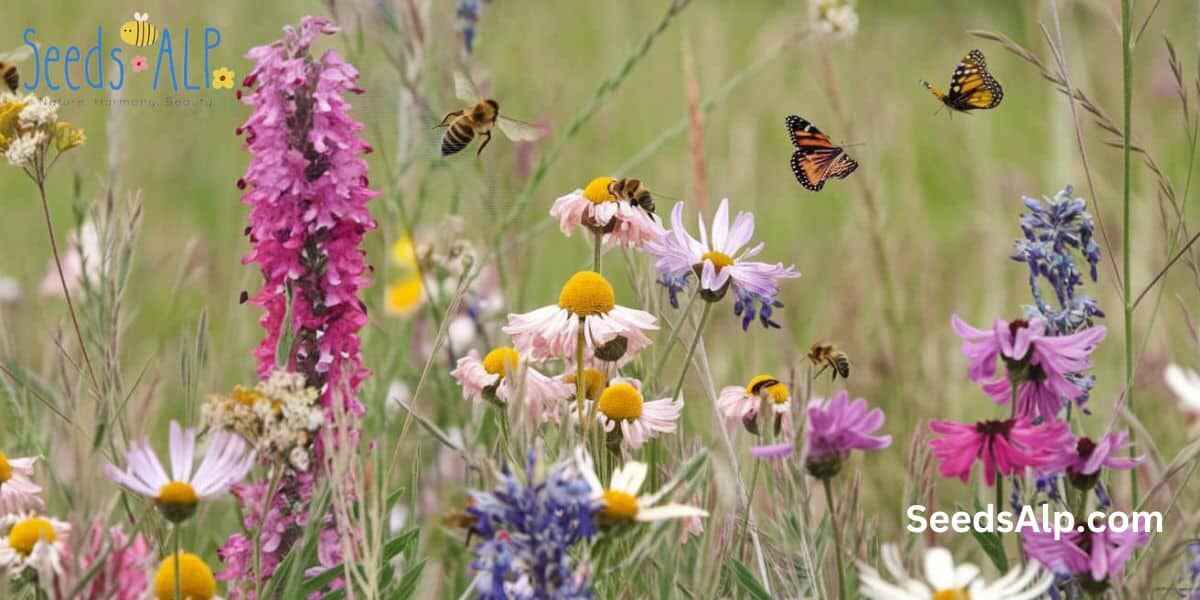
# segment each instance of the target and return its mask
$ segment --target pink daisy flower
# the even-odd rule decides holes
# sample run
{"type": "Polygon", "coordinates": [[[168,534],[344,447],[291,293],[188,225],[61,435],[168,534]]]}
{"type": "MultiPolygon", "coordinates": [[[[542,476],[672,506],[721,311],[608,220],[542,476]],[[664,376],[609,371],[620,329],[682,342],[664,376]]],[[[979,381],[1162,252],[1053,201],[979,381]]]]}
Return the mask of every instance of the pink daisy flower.
{"type": "Polygon", "coordinates": [[[43,489],[32,481],[36,457],[16,458],[9,459],[4,453],[0,451],[0,514],[8,514],[29,511],[41,511],[44,507],[44,503],[40,495],[43,489]]]}
{"type": "Polygon", "coordinates": [[[518,352],[514,347],[496,347],[481,359],[475,350],[471,350],[467,356],[460,358],[451,374],[463,389],[464,399],[475,401],[486,399],[507,405],[517,393],[521,393],[533,423],[558,422],[562,402],[574,394],[574,386],[547,376],[523,363],[518,352]]]}
{"type": "Polygon", "coordinates": [[[170,425],[170,448],[171,472],[169,476],[149,444],[149,440],[144,438],[139,446],[136,442],[126,455],[128,466],[124,472],[111,464],[105,464],[104,471],[109,479],[133,492],[152,499],[166,518],[175,523],[182,522],[194,514],[199,500],[215,497],[243,479],[254,465],[256,454],[239,435],[220,430],[214,432],[198,468],[194,467],[196,429],[183,429],[173,420],[170,425]]]}
{"type": "Polygon", "coordinates": [[[1018,417],[1001,421],[993,420],[971,424],[948,421],[932,421],[929,429],[942,436],[931,441],[930,446],[939,462],[939,472],[944,477],[958,477],[964,482],[968,481],[976,459],[983,461],[983,473],[988,487],[994,484],[997,474],[1006,475],[1017,473],[1028,467],[1043,467],[1052,460],[1054,452],[1073,443],[1069,426],[1060,421],[1048,421],[1036,426],[1029,417],[1018,417]]]}
{"type": "Polygon", "coordinates": [[[1126,531],[1119,533],[1109,528],[1099,532],[1089,530],[1060,532],[1054,531],[1040,531],[1036,524],[1031,528],[1022,529],[1022,545],[1027,554],[1060,576],[1078,576],[1086,588],[1093,585],[1101,589],[1108,583],[1121,578],[1126,563],[1136,550],[1149,542],[1148,532],[1126,531]]]}
{"type": "Polygon", "coordinates": [[[777,435],[784,431],[791,431],[791,400],[789,387],[770,374],[761,374],[752,378],[746,386],[727,386],[720,391],[717,401],[718,412],[725,418],[727,425],[734,426],[740,423],[752,434],[758,434],[758,414],[764,400],[770,400],[774,416],[774,429],[777,435]]]}
{"type": "Polygon", "coordinates": [[[991,330],[975,329],[954,315],[950,324],[963,340],[962,351],[969,361],[968,374],[971,380],[982,385],[983,389],[1000,405],[1010,402],[1013,381],[1018,382],[1016,416],[1055,418],[1063,404],[1063,399],[1080,400],[1088,391],[1069,379],[1068,375],[1085,371],[1091,367],[1090,354],[1106,333],[1104,326],[1094,326],[1066,336],[1054,336],[1046,333],[1046,322],[1040,318],[1012,321],[996,320],[991,330]],[[1007,369],[1007,377],[997,377],[996,358],[1003,359],[1007,369]]]}
{"type": "Polygon", "coordinates": [[[132,71],[136,73],[145,71],[148,67],[148,59],[144,56],[139,55],[134,57],[131,61],[131,65],[132,71]]]}
{"type": "Polygon", "coordinates": [[[883,412],[877,408],[868,410],[866,401],[861,398],[851,401],[847,392],[841,389],[827,402],[820,399],[811,400],[807,409],[806,466],[810,474],[820,479],[827,479],[836,475],[843,461],[852,450],[874,451],[890,446],[893,438],[889,435],[878,436],[873,434],[883,426],[885,419],[883,412]]]}
{"type": "Polygon", "coordinates": [[[683,400],[668,398],[647,401],[643,399],[641,383],[636,379],[618,378],[613,380],[601,394],[596,404],[596,417],[610,436],[610,444],[624,442],[626,446],[632,449],[638,449],[648,440],[661,434],[674,432],[683,407],[683,400]],[[620,439],[611,439],[618,434],[620,439]]]}
{"type": "Polygon", "coordinates": [[[754,234],[754,215],[747,212],[739,212],[730,226],[728,199],[723,199],[714,217],[710,236],[703,217],[699,217],[700,240],[693,238],[682,223],[683,202],[677,203],[672,212],[672,227],[656,240],[646,244],[645,250],[655,257],[660,283],[668,288],[673,306],[678,306],[677,294],[684,289],[693,273],[699,277],[701,297],[710,302],[719,301],[731,288],[735,297],[734,313],[742,317],[744,330],[758,316],[764,327],[780,327],[770,319],[773,309],[782,306],[778,301],[779,283],[782,279],[799,277],[800,273],[792,266],[784,267],[782,263],[770,264],[748,260],[761,252],[765,244],[760,243],[747,247],[754,234]]]}
{"type": "Polygon", "coordinates": [[[582,335],[586,355],[623,365],[652,342],[645,332],[658,329],[656,318],[647,312],[616,305],[614,288],[602,275],[591,271],[581,271],[572,276],[563,286],[557,305],[546,306],[525,314],[510,314],[503,331],[510,336],[521,355],[535,361],[557,358],[574,360],[579,339],[582,335]]]}
{"type": "Polygon", "coordinates": [[[578,227],[585,227],[595,233],[603,235],[603,243],[607,246],[620,246],[636,248],[659,237],[664,231],[654,215],[624,199],[619,199],[610,192],[610,185],[616,181],[613,177],[599,177],[591,181],[585,189],[579,189],[557,199],[550,210],[550,214],[558,220],[563,233],[569,237],[578,227]]]}
{"type": "Polygon", "coordinates": [[[1069,481],[1079,489],[1091,489],[1099,479],[1101,468],[1124,470],[1132,469],[1144,461],[1144,456],[1132,458],[1120,456],[1128,440],[1127,432],[1121,431],[1106,434],[1096,442],[1087,437],[1079,437],[1074,444],[1070,444],[1057,449],[1042,470],[1049,472],[1065,471],[1069,481]]]}

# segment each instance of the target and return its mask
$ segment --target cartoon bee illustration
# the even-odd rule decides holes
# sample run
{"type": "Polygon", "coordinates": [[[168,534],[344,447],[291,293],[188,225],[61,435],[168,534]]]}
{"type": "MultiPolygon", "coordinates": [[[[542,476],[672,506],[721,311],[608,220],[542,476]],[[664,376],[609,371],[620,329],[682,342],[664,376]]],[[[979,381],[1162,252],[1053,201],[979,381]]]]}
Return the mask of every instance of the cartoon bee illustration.
{"type": "Polygon", "coordinates": [[[534,125],[501,116],[498,103],[493,99],[483,97],[470,79],[461,73],[455,73],[455,81],[456,95],[461,101],[474,103],[464,109],[448,113],[436,127],[448,127],[441,141],[441,155],[446,156],[459,152],[465,147],[478,135],[483,140],[477,151],[477,157],[490,141],[492,126],[497,126],[511,141],[532,141],[541,137],[542,131],[534,125]]]}
{"type": "Polygon", "coordinates": [[[843,379],[847,379],[850,372],[850,362],[848,356],[831,343],[817,342],[812,345],[807,356],[813,366],[821,366],[820,370],[814,375],[814,379],[819,376],[828,368],[832,368],[834,380],[840,375],[843,379]]]}
{"type": "Polygon", "coordinates": [[[22,46],[22,47],[0,54],[0,78],[11,92],[15,93],[18,91],[19,79],[19,73],[16,64],[29,58],[32,54],[32,49],[28,46],[22,46]]]}
{"type": "Polygon", "coordinates": [[[144,13],[134,12],[134,20],[125,22],[121,27],[119,31],[120,39],[126,44],[130,46],[139,47],[151,46],[157,41],[159,32],[157,28],[149,22],[149,17],[148,13],[144,13]]]}
{"type": "Polygon", "coordinates": [[[627,200],[632,206],[641,208],[650,215],[655,215],[655,205],[651,193],[642,184],[639,180],[626,178],[615,180],[608,185],[608,192],[619,200],[627,200]]]}

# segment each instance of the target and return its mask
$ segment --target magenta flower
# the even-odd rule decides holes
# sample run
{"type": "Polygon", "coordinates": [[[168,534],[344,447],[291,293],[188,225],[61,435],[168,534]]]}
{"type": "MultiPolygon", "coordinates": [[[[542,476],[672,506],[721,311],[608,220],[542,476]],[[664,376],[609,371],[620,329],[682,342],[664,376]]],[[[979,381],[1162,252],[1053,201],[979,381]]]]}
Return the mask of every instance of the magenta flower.
{"type": "Polygon", "coordinates": [[[250,251],[243,262],[260,266],[265,283],[251,301],[267,310],[260,321],[267,334],[257,350],[259,376],[266,377],[276,368],[276,353],[285,327],[290,329],[291,348],[283,348],[289,369],[304,373],[310,385],[322,391],[326,404],[345,376],[352,392],[370,374],[362,365],[358,332],[368,320],[359,292],[370,283],[362,245],[364,233],[376,226],[365,205],[377,193],[368,187],[367,165],[361,156],[371,150],[359,134],[364,125],[351,118],[345,93],[361,91],[356,86],[357,71],[330,49],[317,60],[308,51],[316,36],[337,31],[329,19],[305,16],[298,29],[287,27],[281,41],[251,49],[246,56],[256,64],[243,84],[251,90],[241,97],[253,112],[238,132],[245,133],[252,160],[238,186],[247,190],[242,201],[250,206],[250,251]]]}
{"type": "Polygon", "coordinates": [[[755,226],[753,213],[738,212],[731,227],[729,220],[729,201],[723,199],[714,217],[710,239],[703,217],[699,217],[700,240],[693,238],[682,223],[683,202],[677,203],[672,212],[672,228],[644,246],[646,251],[655,257],[660,283],[667,286],[673,306],[678,306],[677,296],[693,274],[699,277],[701,297],[710,302],[719,301],[731,288],[735,296],[734,313],[742,317],[744,330],[757,316],[765,327],[779,327],[770,318],[773,309],[783,305],[778,302],[779,282],[783,279],[799,277],[800,273],[792,266],[784,267],[782,263],[771,264],[748,260],[761,252],[765,244],[761,243],[747,247],[753,236],[755,226]]]}
{"type": "Polygon", "coordinates": [[[948,421],[932,421],[929,429],[942,436],[931,441],[930,446],[939,462],[939,472],[944,477],[959,477],[964,483],[969,480],[976,459],[983,461],[984,476],[988,486],[994,485],[997,474],[1006,475],[1017,473],[1028,467],[1043,467],[1053,459],[1053,452],[1070,444],[1072,437],[1068,426],[1060,421],[1048,421],[1036,426],[1027,416],[1000,421],[992,420],[973,424],[948,421]]]}
{"type": "Polygon", "coordinates": [[[826,479],[836,474],[842,462],[852,450],[874,451],[890,446],[893,438],[889,435],[877,436],[872,434],[884,425],[885,417],[879,408],[868,409],[866,401],[860,398],[850,401],[848,393],[841,389],[828,402],[818,399],[811,401],[807,407],[806,468],[814,477],[826,479]]]}
{"type": "Polygon", "coordinates": [[[1057,534],[1053,531],[1039,531],[1036,526],[1022,530],[1023,547],[1027,554],[1041,563],[1058,575],[1079,577],[1086,588],[1093,584],[1103,585],[1121,578],[1126,562],[1138,548],[1146,545],[1149,540],[1148,532],[1127,531],[1119,533],[1108,528],[1101,532],[1086,530],[1082,532],[1073,530],[1057,534]]]}
{"type": "Polygon", "coordinates": [[[1048,463],[1042,467],[1042,471],[1051,472],[1065,471],[1070,482],[1082,489],[1092,489],[1098,480],[1101,468],[1125,470],[1134,468],[1143,461],[1144,457],[1130,458],[1119,456],[1129,437],[1125,431],[1105,434],[1097,443],[1087,437],[1079,437],[1074,444],[1066,445],[1054,451],[1048,463]]]}
{"type": "Polygon", "coordinates": [[[1091,367],[1090,354],[1106,333],[1104,326],[1094,326],[1067,336],[1054,336],[1046,334],[1046,322],[1042,319],[1006,321],[996,320],[991,330],[974,329],[954,314],[950,323],[963,340],[962,351],[969,361],[968,375],[971,380],[979,384],[999,405],[1010,403],[1013,381],[1018,385],[1016,416],[1055,418],[1062,407],[1064,398],[1078,401],[1087,391],[1069,379],[1068,375],[1083,372],[1091,367]],[[1007,371],[1007,377],[997,377],[996,358],[1003,358],[1007,371]]]}

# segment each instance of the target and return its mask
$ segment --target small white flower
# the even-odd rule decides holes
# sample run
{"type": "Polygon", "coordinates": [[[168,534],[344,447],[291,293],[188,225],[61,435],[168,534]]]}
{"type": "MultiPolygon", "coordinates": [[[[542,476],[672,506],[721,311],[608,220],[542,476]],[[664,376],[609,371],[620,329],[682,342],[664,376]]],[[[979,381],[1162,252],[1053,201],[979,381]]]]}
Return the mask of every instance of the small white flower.
{"type": "Polygon", "coordinates": [[[47,138],[46,132],[41,131],[26,134],[19,136],[10,143],[5,153],[5,157],[11,165],[19,167],[25,166],[29,164],[47,138]]]}
{"type": "Polygon", "coordinates": [[[663,496],[663,490],[646,496],[637,496],[648,472],[647,464],[635,461],[629,462],[613,471],[609,487],[605,489],[597,476],[591,456],[581,447],[576,449],[576,461],[580,472],[592,490],[592,497],[603,504],[598,517],[607,524],[626,522],[651,522],[670,519],[684,519],[694,517],[707,517],[708,513],[700,508],[679,504],[668,504],[656,506],[663,496]]]}
{"type": "Polygon", "coordinates": [[[36,457],[16,458],[8,458],[4,453],[0,451],[0,514],[10,514],[28,510],[40,510],[45,506],[41,497],[42,488],[33,482],[33,468],[36,461],[36,457]]]}
{"type": "Polygon", "coordinates": [[[43,97],[39,98],[33,98],[22,110],[19,115],[19,124],[25,128],[33,128],[51,124],[57,121],[57,117],[58,103],[49,97],[43,97]]]}
{"type": "Polygon", "coordinates": [[[69,523],[31,513],[10,514],[0,518],[0,567],[11,577],[18,577],[28,568],[37,573],[39,582],[48,590],[53,590],[54,579],[62,573],[62,554],[66,551],[70,527],[69,523]]]}
{"type": "Polygon", "coordinates": [[[619,429],[622,441],[632,449],[640,448],[645,442],[661,434],[674,432],[683,408],[682,400],[667,398],[645,401],[642,395],[641,383],[635,379],[617,378],[612,381],[600,395],[596,405],[596,417],[608,433],[619,429]]]}
{"type": "Polygon", "coordinates": [[[1178,398],[1184,411],[1191,414],[1200,414],[1200,375],[1190,369],[1186,369],[1171,363],[1165,370],[1164,375],[1165,382],[1178,398]]]}
{"type": "Polygon", "coordinates": [[[1045,570],[1035,561],[1023,567],[1018,566],[992,583],[986,582],[980,575],[980,571],[976,566],[966,563],[955,566],[953,557],[946,549],[937,547],[927,550],[924,557],[925,579],[913,578],[904,570],[897,548],[889,544],[882,547],[882,558],[884,567],[896,582],[887,581],[874,568],[859,562],[860,592],[864,597],[874,600],[1033,600],[1040,597],[1053,583],[1053,574],[1045,570]]]}

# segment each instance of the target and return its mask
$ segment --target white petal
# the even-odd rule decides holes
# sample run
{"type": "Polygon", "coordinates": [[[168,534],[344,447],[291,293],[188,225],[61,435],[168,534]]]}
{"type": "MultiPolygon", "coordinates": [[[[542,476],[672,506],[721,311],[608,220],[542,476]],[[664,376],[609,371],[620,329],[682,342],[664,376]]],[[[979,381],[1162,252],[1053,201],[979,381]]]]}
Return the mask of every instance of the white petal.
{"type": "Polygon", "coordinates": [[[643,522],[650,522],[669,519],[696,517],[708,517],[708,512],[699,508],[678,504],[669,504],[657,507],[643,508],[639,509],[636,517],[636,521],[643,522]]]}

